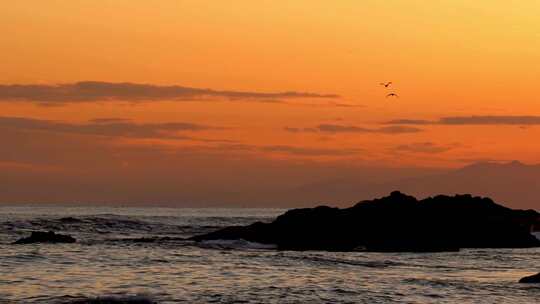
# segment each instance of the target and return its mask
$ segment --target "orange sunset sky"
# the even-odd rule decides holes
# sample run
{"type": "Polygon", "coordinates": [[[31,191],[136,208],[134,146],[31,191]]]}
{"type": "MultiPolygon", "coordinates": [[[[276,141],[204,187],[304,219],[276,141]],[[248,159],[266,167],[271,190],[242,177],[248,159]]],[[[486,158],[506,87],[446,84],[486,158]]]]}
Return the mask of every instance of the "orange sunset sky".
{"type": "Polygon", "coordinates": [[[390,170],[441,170],[461,167],[479,161],[521,161],[528,164],[540,163],[540,76],[540,1],[444,0],[440,1],[394,0],[205,1],[161,0],[156,1],[106,0],[0,1],[0,139],[0,181],[4,186],[1,202],[150,202],[216,202],[223,196],[257,189],[261,184],[318,182],[321,176],[347,174],[357,168],[386,168],[390,170]],[[378,83],[393,81],[388,89],[378,83]],[[400,98],[385,98],[390,91],[400,98]]]}

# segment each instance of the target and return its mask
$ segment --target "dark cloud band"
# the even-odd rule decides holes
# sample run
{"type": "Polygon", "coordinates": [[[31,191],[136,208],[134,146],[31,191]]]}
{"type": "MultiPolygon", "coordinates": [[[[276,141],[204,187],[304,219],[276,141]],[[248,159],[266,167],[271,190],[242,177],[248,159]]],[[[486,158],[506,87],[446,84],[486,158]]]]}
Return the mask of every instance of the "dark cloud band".
{"type": "Polygon", "coordinates": [[[79,124],[27,118],[15,117],[0,117],[0,128],[6,128],[31,131],[39,131],[85,135],[116,137],[145,138],[191,139],[189,137],[178,134],[178,132],[187,131],[198,131],[214,129],[219,129],[219,128],[191,123],[181,122],[159,123],[136,123],[128,121],[99,121],[93,120],[87,123],[79,124]]]}
{"type": "Polygon", "coordinates": [[[390,126],[379,128],[368,128],[356,126],[348,125],[326,124],[321,124],[313,128],[303,128],[285,127],[284,130],[292,133],[307,132],[335,133],[369,133],[392,134],[398,134],[415,133],[420,132],[423,130],[418,128],[413,127],[396,125],[397,126],[390,126]]]}
{"type": "Polygon", "coordinates": [[[149,84],[125,83],[116,83],[93,81],[80,82],[54,85],[28,84],[0,85],[0,101],[15,101],[34,102],[51,105],[58,104],[88,102],[111,101],[126,101],[130,102],[159,101],[217,100],[223,99],[232,101],[236,100],[253,101],[278,102],[283,99],[304,98],[337,98],[341,96],[334,94],[324,94],[290,91],[273,93],[209,89],[178,86],[165,86],[149,84]]]}
{"type": "Polygon", "coordinates": [[[410,152],[417,153],[434,154],[443,153],[453,149],[458,146],[457,144],[449,145],[439,145],[432,142],[419,142],[415,143],[400,145],[396,146],[393,150],[395,152],[410,152]]]}
{"type": "Polygon", "coordinates": [[[385,124],[402,125],[540,125],[540,116],[504,116],[488,115],[486,116],[461,116],[443,117],[433,121],[427,120],[403,119],[392,120],[385,122],[385,124]]]}

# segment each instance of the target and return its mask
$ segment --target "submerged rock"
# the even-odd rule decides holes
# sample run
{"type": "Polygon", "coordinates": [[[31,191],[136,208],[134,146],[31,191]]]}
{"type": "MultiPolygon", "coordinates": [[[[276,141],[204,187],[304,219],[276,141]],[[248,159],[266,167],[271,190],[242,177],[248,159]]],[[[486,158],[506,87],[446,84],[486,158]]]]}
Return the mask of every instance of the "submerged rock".
{"type": "Polygon", "coordinates": [[[487,198],[474,197],[470,195],[438,196],[419,201],[415,198],[396,191],[384,198],[361,202],[352,207],[343,209],[322,206],[314,208],[293,209],[280,216],[272,223],[255,223],[248,226],[229,227],[210,233],[193,237],[193,241],[243,239],[247,241],[265,244],[275,244],[280,250],[370,251],[407,252],[457,251],[461,248],[515,248],[540,247],[540,241],[530,233],[531,226],[540,221],[540,214],[535,211],[513,210],[497,204],[487,198]]]}
{"type": "Polygon", "coordinates": [[[33,231],[29,237],[22,238],[13,243],[16,244],[21,244],[44,243],[73,243],[77,240],[71,236],[67,235],[58,234],[52,231],[47,232],[33,231]]]}
{"type": "Polygon", "coordinates": [[[540,273],[538,273],[538,274],[525,277],[519,280],[519,283],[540,283],[540,273]]]}

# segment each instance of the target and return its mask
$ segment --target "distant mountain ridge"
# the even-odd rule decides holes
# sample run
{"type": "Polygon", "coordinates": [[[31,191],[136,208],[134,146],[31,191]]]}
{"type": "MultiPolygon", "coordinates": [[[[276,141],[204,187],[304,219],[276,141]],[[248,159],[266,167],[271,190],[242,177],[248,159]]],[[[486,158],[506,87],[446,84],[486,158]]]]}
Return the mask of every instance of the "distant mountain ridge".
{"type": "MultiPolygon", "coordinates": [[[[420,198],[441,194],[451,195],[458,194],[470,194],[489,197],[512,208],[540,210],[540,165],[529,165],[516,161],[506,163],[484,162],[474,163],[459,169],[405,178],[398,178],[394,180],[379,182],[366,182],[365,177],[362,182],[349,178],[330,182],[326,184],[322,182],[303,186],[293,190],[304,193],[304,199],[312,202],[327,202],[333,205],[347,205],[359,198],[364,199],[380,196],[397,189],[420,198]]],[[[300,193],[295,196],[302,196],[300,193]]]]}
{"type": "Polygon", "coordinates": [[[486,196],[513,208],[528,209],[540,209],[540,198],[539,194],[540,186],[540,165],[527,165],[517,161],[506,163],[500,163],[484,162],[472,164],[457,170],[444,174],[420,178],[415,180],[404,181],[400,189],[418,196],[424,197],[432,195],[436,193],[451,194],[457,194],[470,193],[477,195],[486,196]]]}
{"type": "Polygon", "coordinates": [[[383,196],[397,189],[415,196],[420,199],[440,194],[450,195],[461,194],[489,197],[506,206],[518,209],[534,209],[540,212],[540,164],[534,165],[513,161],[508,163],[478,162],[457,169],[435,168],[422,168],[362,167],[354,164],[344,165],[321,164],[317,167],[299,164],[294,166],[276,162],[271,166],[237,169],[229,163],[217,168],[224,174],[212,174],[211,170],[198,172],[194,176],[176,172],[171,175],[148,174],[106,175],[94,177],[64,175],[34,171],[30,173],[19,170],[0,170],[0,205],[44,204],[79,205],[161,206],[166,207],[271,207],[286,208],[325,205],[346,207],[354,202],[383,196]],[[147,182],[152,179],[160,180],[159,187],[147,182]],[[84,197],[89,189],[95,189],[90,197],[84,197]],[[22,189],[19,184],[26,184],[22,189]]]}

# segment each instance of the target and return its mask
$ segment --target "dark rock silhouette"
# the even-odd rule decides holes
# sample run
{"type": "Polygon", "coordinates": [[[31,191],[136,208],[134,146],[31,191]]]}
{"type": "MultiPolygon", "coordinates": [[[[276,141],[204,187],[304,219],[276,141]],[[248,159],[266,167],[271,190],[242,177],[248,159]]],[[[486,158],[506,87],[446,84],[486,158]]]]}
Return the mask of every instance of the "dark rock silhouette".
{"type": "Polygon", "coordinates": [[[21,244],[44,243],[73,243],[77,240],[71,236],[67,235],[58,234],[52,231],[47,232],[33,231],[29,237],[22,238],[13,243],[16,244],[21,244]]]}
{"type": "Polygon", "coordinates": [[[540,283],[540,273],[538,273],[538,274],[525,277],[519,280],[519,283],[540,283]]]}
{"type": "Polygon", "coordinates": [[[311,250],[344,251],[360,250],[397,252],[406,251],[417,252],[454,251],[463,248],[516,248],[539,247],[540,241],[530,233],[532,225],[540,221],[540,214],[532,210],[513,210],[497,204],[488,198],[472,197],[471,195],[439,196],[419,201],[415,198],[396,191],[384,198],[361,202],[349,208],[343,209],[322,206],[314,208],[294,209],[286,212],[271,223],[257,222],[248,226],[228,227],[214,232],[190,238],[195,241],[223,239],[239,239],[266,244],[276,244],[280,250],[311,250]]]}
{"type": "Polygon", "coordinates": [[[59,221],[62,223],[81,223],[84,222],[80,219],[79,219],[72,217],[64,217],[59,219],[59,221]]]}

